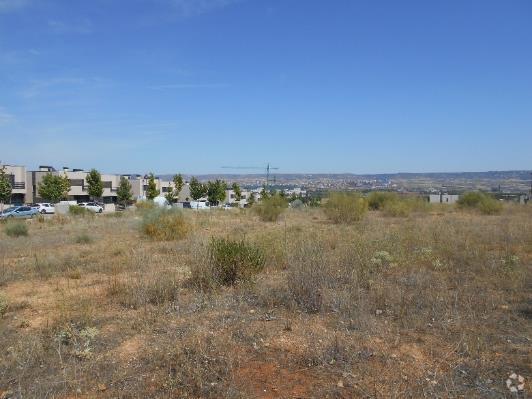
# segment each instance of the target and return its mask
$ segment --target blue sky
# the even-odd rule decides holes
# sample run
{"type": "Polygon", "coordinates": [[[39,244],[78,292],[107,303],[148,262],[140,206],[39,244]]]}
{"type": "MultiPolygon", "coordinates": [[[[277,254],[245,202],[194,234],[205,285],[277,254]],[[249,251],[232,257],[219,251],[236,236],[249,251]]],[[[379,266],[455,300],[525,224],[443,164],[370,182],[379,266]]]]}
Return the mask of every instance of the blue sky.
{"type": "Polygon", "coordinates": [[[283,172],[345,172],[362,173],[531,169],[532,161],[532,0],[367,1],[345,0],[88,0],[0,0],[0,161],[34,167],[41,164],[87,168],[95,167],[107,172],[220,173],[222,165],[264,165],[269,161],[283,172]]]}

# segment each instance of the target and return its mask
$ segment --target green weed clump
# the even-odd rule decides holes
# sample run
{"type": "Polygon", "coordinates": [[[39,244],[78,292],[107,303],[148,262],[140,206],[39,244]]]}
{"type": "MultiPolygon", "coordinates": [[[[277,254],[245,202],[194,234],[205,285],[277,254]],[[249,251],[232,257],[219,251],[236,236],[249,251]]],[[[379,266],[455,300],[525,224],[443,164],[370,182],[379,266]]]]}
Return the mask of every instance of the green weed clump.
{"type": "Polygon", "coordinates": [[[204,289],[213,288],[219,285],[232,286],[240,282],[250,282],[254,276],[263,270],[265,263],[265,257],[260,248],[243,240],[236,240],[221,238],[212,238],[208,246],[206,259],[201,259],[194,263],[191,270],[192,274],[192,282],[198,287],[204,289]]]}
{"type": "Polygon", "coordinates": [[[90,236],[86,233],[82,233],[75,237],[75,243],[82,244],[88,244],[92,242],[93,240],[91,236],[90,236]]]}
{"type": "Polygon", "coordinates": [[[428,210],[429,206],[427,202],[422,199],[418,197],[399,198],[399,196],[396,200],[392,201],[385,202],[382,208],[383,213],[385,216],[396,217],[405,217],[409,216],[411,212],[423,212],[428,210]]]}
{"type": "Polygon", "coordinates": [[[22,222],[16,221],[18,222],[9,222],[5,225],[4,230],[6,234],[10,237],[13,237],[28,236],[28,229],[27,225],[23,222],[22,222]]]}
{"type": "Polygon", "coordinates": [[[7,311],[8,307],[8,303],[6,299],[2,296],[0,294],[0,318],[2,318],[7,311]]]}
{"type": "Polygon", "coordinates": [[[475,209],[479,211],[483,214],[490,215],[499,214],[502,210],[502,206],[501,202],[489,195],[481,192],[467,192],[461,196],[457,202],[457,206],[461,209],[475,209]]]}
{"type": "Polygon", "coordinates": [[[345,193],[332,193],[324,206],[325,215],[334,223],[352,223],[362,220],[368,209],[368,205],[366,199],[357,194],[345,193]]]}
{"type": "Polygon", "coordinates": [[[279,217],[288,206],[288,203],[285,198],[284,198],[279,195],[274,195],[270,197],[263,199],[261,203],[256,205],[252,208],[260,218],[262,221],[269,222],[273,222],[277,221],[279,217]]]}
{"type": "Polygon", "coordinates": [[[189,225],[183,213],[176,209],[153,209],[145,212],[141,225],[141,229],[144,234],[149,237],[156,240],[164,241],[179,240],[185,238],[190,229],[189,225]]]}
{"type": "Polygon", "coordinates": [[[70,205],[69,208],[69,214],[73,216],[83,216],[88,215],[89,211],[85,208],[77,205],[70,205]]]}
{"type": "Polygon", "coordinates": [[[367,198],[369,210],[382,210],[386,204],[391,203],[396,203],[399,199],[396,193],[390,192],[380,192],[376,191],[370,193],[367,198]]]}

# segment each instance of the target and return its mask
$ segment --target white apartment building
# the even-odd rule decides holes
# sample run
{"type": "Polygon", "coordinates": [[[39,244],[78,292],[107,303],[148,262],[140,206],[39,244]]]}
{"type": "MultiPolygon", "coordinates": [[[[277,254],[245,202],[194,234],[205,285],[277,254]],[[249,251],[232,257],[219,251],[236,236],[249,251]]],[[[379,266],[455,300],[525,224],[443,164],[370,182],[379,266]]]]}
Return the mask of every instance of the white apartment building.
{"type": "Polygon", "coordinates": [[[7,176],[12,188],[11,203],[16,204],[22,204],[27,202],[27,191],[28,183],[27,178],[26,167],[18,165],[4,165],[0,164],[0,168],[4,168],[4,170],[7,176]]]}
{"type": "MultiPolygon", "coordinates": [[[[28,171],[25,166],[11,165],[0,165],[0,169],[3,167],[12,186],[12,194],[10,203],[14,204],[35,203],[44,201],[39,195],[38,188],[44,176],[50,173],[56,175],[66,175],[70,182],[70,189],[68,193],[68,200],[80,202],[90,201],[91,199],[88,193],[88,186],[86,178],[89,172],[82,169],[71,169],[67,167],[58,170],[51,166],[39,166],[38,170],[28,171]]],[[[103,185],[103,192],[101,200],[106,204],[117,203],[117,189],[120,183],[121,177],[125,177],[130,181],[132,189],[132,199],[135,200],[146,198],[146,192],[148,184],[148,175],[128,174],[108,174],[102,173],[101,177],[103,185]]],[[[162,195],[166,194],[173,186],[172,182],[163,180],[156,177],[155,180],[157,188],[162,195]]],[[[179,194],[179,201],[186,201],[190,193],[188,183],[179,194]]]]}

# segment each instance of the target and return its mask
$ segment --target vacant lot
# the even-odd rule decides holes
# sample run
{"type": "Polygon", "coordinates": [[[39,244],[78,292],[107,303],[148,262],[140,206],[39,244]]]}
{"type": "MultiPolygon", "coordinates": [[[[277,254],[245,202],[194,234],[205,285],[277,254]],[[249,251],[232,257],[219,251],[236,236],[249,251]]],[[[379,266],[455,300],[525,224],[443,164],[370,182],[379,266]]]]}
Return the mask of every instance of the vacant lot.
{"type": "Polygon", "coordinates": [[[0,396],[20,398],[146,398],[150,397],[195,398],[250,398],[517,397],[508,390],[505,381],[512,372],[525,377],[525,390],[530,390],[531,365],[532,265],[532,206],[507,206],[500,215],[490,216],[447,208],[430,209],[404,217],[388,217],[378,211],[369,211],[362,220],[350,225],[331,223],[320,209],[286,210],[277,222],[261,222],[255,213],[246,211],[186,212],[174,240],[160,241],[164,234],[147,235],[141,221],[148,210],[90,217],[55,217],[28,221],[28,236],[10,237],[0,224],[0,396]],[[252,256],[256,272],[250,277],[210,281],[204,265],[213,262],[212,243],[226,244],[213,238],[238,241],[222,257],[245,248],[242,265],[252,256]]]}

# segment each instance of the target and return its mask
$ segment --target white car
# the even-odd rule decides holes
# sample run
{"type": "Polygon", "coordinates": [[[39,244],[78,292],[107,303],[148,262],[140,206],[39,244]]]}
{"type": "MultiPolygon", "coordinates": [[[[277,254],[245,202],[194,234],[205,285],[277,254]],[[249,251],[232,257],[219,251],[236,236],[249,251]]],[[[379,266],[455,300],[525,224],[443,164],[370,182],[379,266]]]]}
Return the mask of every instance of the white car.
{"type": "Polygon", "coordinates": [[[184,203],[184,208],[188,208],[196,210],[210,210],[210,206],[208,202],[202,201],[192,201],[184,203]]]}
{"type": "Polygon", "coordinates": [[[33,205],[32,204],[32,208],[37,209],[40,214],[53,214],[55,213],[55,209],[54,204],[48,203],[37,203],[33,205]]]}
{"type": "Polygon", "coordinates": [[[93,202],[86,202],[78,204],[78,206],[83,207],[90,211],[97,213],[102,213],[103,211],[103,207],[97,203],[93,202]]]}

